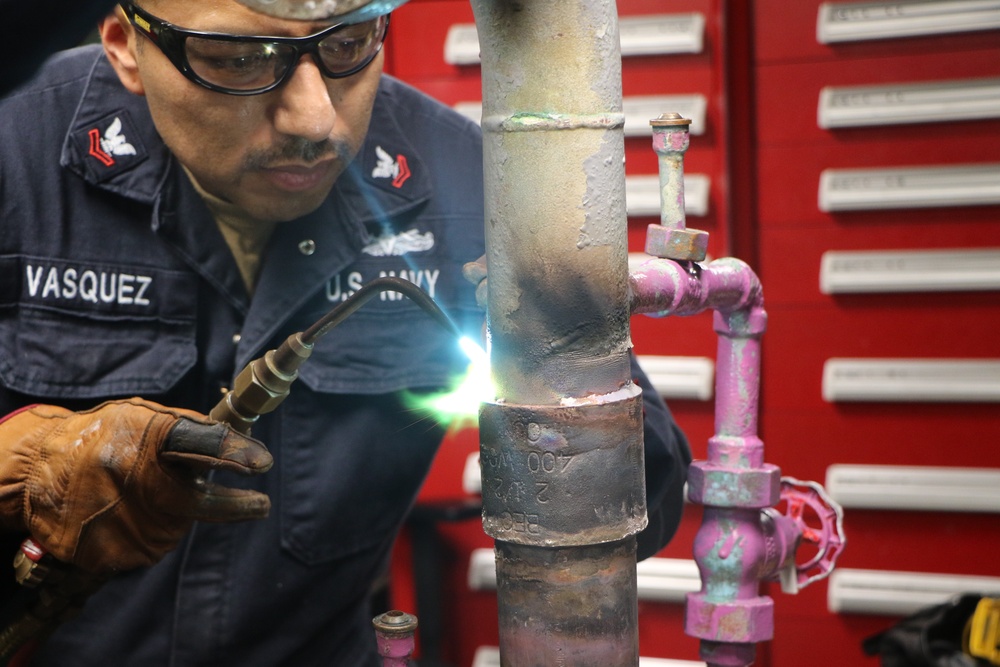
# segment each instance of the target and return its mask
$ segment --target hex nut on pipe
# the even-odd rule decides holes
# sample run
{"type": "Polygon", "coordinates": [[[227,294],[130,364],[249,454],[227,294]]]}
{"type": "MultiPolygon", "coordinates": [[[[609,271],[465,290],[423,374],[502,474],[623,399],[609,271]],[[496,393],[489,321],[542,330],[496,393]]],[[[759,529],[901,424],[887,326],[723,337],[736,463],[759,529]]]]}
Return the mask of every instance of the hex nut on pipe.
{"type": "Polygon", "coordinates": [[[770,641],[773,637],[773,600],[768,596],[719,602],[713,602],[703,593],[689,593],[687,597],[687,607],[685,617],[685,632],[690,636],[712,641],[742,644],[751,644],[763,641],[770,641]]]}
{"type": "Polygon", "coordinates": [[[780,497],[780,468],[767,463],[756,469],[737,469],[704,461],[697,461],[689,466],[688,493],[691,502],[714,507],[725,507],[762,509],[776,504],[780,497]]]}
{"type": "Polygon", "coordinates": [[[709,236],[707,232],[694,229],[669,228],[658,224],[650,224],[647,229],[645,252],[654,257],[684,261],[702,261],[706,258],[709,236]]]}

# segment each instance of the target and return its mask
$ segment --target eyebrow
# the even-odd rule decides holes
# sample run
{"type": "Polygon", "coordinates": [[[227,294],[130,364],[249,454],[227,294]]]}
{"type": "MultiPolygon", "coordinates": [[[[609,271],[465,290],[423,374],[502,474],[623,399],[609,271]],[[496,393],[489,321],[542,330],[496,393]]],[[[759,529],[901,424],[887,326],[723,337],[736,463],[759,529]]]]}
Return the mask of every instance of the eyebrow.
{"type": "Polygon", "coordinates": [[[324,31],[339,24],[335,22],[308,24],[310,30],[304,34],[281,34],[273,32],[251,32],[241,31],[237,32],[233,31],[232,26],[226,26],[220,29],[215,27],[201,28],[197,29],[178,25],[171,22],[171,24],[189,30],[241,37],[266,38],[274,38],[279,39],[309,37],[324,31]]]}
{"type": "MultiPolygon", "coordinates": [[[[145,19],[137,12],[143,12],[160,21],[181,30],[239,37],[266,38],[295,38],[312,36],[337,25],[335,22],[317,22],[310,25],[311,31],[303,35],[260,32],[234,31],[230,23],[225,23],[218,27],[210,25],[196,28],[189,25],[182,24],[150,12],[144,8],[135,5],[137,20],[145,24],[145,19]]],[[[298,25],[307,25],[303,22],[298,25]]]]}

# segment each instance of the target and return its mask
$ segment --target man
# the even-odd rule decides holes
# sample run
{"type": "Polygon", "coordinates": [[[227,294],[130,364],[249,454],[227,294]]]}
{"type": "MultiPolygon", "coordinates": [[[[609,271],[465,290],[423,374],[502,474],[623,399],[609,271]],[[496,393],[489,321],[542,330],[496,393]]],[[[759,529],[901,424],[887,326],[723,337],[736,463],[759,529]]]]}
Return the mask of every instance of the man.
{"type": "MultiPolygon", "coordinates": [[[[378,665],[367,600],[442,436],[405,397],[446,387],[465,369],[454,340],[412,303],[391,293],[372,301],[320,340],[286,403],[256,424],[252,434],[269,447],[274,466],[256,442],[213,426],[202,417],[219,400],[241,368],[381,275],[402,276],[422,287],[466,331],[477,332],[481,321],[473,286],[461,280],[461,266],[483,253],[481,144],[478,127],[381,72],[387,17],[343,28],[262,17],[231,0],[145,0],[121,6],[99,26],[103,45],[57,55],[27,84],[0,102],[0,132],[7,147],[0,174],[0,415],[39,403],[0,422],[0,520],[14,538],[29,532],[49,550],[88,571],[116,573],[89,601],[79,617],[62,625],[34,656],[36,665],[378,665]]],[[[646,383],[646,448],[650,528],[640,536],[640,555],[655,553],[676,529],[688,450],[665,408],[646,383]]]]}

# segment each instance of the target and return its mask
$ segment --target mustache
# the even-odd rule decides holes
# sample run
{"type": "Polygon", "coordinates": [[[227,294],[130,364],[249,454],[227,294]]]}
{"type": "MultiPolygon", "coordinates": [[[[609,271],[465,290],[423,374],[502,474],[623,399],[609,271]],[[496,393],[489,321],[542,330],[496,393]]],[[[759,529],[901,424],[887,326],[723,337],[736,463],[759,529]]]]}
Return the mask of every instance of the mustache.
{"type": "Polygon", "coordinates": [[[291,137],[279,146],[267,149],[252,150],[244,157],[244,168],[252,170],[268,168],[272,165],[293,161],[311,163],[326,157],[333,157],[345,164],[350,162],[354,156],[350,146],[346,142],[326,139],[317,142],[298,137],[291,137]]]}

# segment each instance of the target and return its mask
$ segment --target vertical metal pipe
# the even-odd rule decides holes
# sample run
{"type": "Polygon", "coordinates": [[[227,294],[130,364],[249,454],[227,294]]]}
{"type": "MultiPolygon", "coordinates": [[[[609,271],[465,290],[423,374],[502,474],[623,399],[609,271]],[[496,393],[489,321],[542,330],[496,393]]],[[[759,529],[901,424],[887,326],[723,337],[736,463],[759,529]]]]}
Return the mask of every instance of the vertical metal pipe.
{"type": "Polygon", "coordinates": [[[658,156],[658,166],[661,206],[661,226],[671,229],[686,229],[686,217],[683,162],[684,156],[690,145],[690,119],[683,118],[680,114],[673,112],[663,114],[650,122],[653,129],[653,147],[658,156]]]}
{"type": "Polygon", "coordinates": [[[600,667],[638,664],[636,585],[634,539],[613,544],[566,548],[544,548],[516,545],[497,540],[496,545],[498,583],[505,587],[498,599],[501,665],[521,667],[600,667]]]}
{"type": "Polygon", "coordinates": [[[483,111],[487,261],[489,266],[488,326],[492,372],[498,401],[484,406],[480,418],[485,531],[496,539],[501,664],[505,667],[572,665],[579,667],[622,667],[638,665],[635,534],[646,524],[642,456],[641,395],[631,381],[628,352],[630,347],[621,70],[617,10],[613,0],[472,0],[480,42],[483,80],[483,111]]]}
{"type": "Polygon", "coordinates": [[[687,228],[683,207],[683,156],[689,144],[689,122],[675,114],[665,114],[650,123],[653,127],[653,147],[659,158],[662,212],[660,225],[648,226],[646,253],[663,259],[651,260],[630,277],[632,311],[657,316],[694,314],[708,308],[714,309],[714,327],[719,336],[716,375],[716,435],[709,440],[707,460],[694,462],[689,469],[688,488],[691,501],[705,506],[703,522],[695,538],[694,554],[702,579],[701,591],[687,595],[685,631],[700,640],[700,656],[711,667],[747,667],[754,662],[756,643],[773,637],[773,600],[759,594],[759,582],[780,572],[783,588],[792,591],[829,573],[844,543],[839,508],[814,484],[798,484],[804,490],[786,489],[790,516],[785,517],[770,509],[779,499],[781,470],[764,462],[764,445],[757,436],[760,378],[760,339],[767,326],[760,283],[749,266],[733,258],[719,259],[705,266],[694,263],[704,257],[708,234],[687,228]],[[808,502],[823,519],[822,535],[811,538],[819,545],[820,557],[802,569],[794,563],[794,553],[805,530],[800,508],[808,502]]]}
{"type": "Polygon", "coordinates": [[[562,397],[614,392],[629,380],[627,229],[624,195],[624,147],[620,52],[616,8],[613,0],[569,0],[557,3],[540,0],[473,0],[482,59],[486,229],[490,289],[488,305],[491,362],[499,399],[528,404],[554,404],[562,397]]]}
{"type": "Polygon", "coordinates": [[[717,435],[724,437],[757,438],[760,378],[761,336],[766,326],[766,313],[760,305],[728,313],[717,312],[714,317],[716,330],[718,334],[715,430],[717,435]]]}

